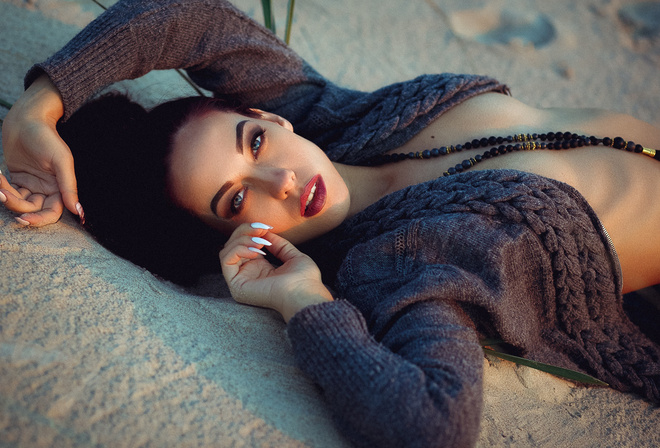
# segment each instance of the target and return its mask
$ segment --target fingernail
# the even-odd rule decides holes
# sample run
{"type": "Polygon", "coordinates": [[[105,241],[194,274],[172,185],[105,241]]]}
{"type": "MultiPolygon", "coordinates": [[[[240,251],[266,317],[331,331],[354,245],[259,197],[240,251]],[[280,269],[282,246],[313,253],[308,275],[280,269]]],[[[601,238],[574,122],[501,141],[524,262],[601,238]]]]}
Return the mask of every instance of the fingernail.
{"type": "Polygon", "coordinates": [[[265,252],[257,248],[253,247],[248,247],[248,250],[258,253],[265,256],[268,255],[265,252]]]}
{"type": "Polygon", "coordinates": [[[27,221],[19,217],[15,217],[14,219],[20,224],[25,226],[30,225],[30,222],[27,221]]]}
{"type": "Polygon", "coordinates": [[[85,216],[84,211],[81,204],[78,201],[75,206],[77,212],[80,219],[80,223],[83,224],[85,223],[85,216]]]}
{"type": "Polygon", "coordinates": [[[273,228],[273,227],[270,226],[262,223],[256,222],[255,222],[251,224],[251,226],[252,228],[257,229],[269,230],[273,228]]]}
{"type": "Polygon", "coordinates": [[[259,244],[267,246],[271,246],[272,244],[272,243],[265,239],[258,237],[252,237],[251,240],[257,244],[259,244]]]}
{"type": "Polygon", "coordinates": [[[0,193],[0,201],[1,203],[5,203],[7,201],[7,197],[1,192],[0,193]]]}

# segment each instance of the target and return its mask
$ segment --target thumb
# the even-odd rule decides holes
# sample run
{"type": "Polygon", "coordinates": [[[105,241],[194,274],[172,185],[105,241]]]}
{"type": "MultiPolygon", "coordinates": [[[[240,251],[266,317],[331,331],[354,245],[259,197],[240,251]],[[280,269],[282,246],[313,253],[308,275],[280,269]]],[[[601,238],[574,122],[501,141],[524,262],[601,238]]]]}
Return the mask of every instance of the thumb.
{"type": "Polygon", "coordinates": [[[61,194],[64,205],[71,213],[78,215],[82,219],[84,219],[84,215],[79,200],[74,165],[73,157],[71,155],[63,161],[55,161],[53,166],[59,190],[61,194]]]}

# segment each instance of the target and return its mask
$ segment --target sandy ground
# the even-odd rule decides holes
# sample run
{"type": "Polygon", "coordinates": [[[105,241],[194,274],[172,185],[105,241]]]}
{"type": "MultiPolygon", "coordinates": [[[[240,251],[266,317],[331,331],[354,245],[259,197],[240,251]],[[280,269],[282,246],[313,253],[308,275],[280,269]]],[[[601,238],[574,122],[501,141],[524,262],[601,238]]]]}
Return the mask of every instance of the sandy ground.
{"type": "MultiPolygon", "coordinates": [[[[21,229],[5,209],[0,212],[0,446],[40,447],[123,446],[280,446],[338,447],[347,445],[334,428],[317,389],[295,368],[282,321],[271,312],[234,304],[218,277],[207,279],[197,291],[184,291],[109,253],[78,228],[75,218],[67,214],[58,224],[42,229],[21,229]]],[[[305,0],[297,2],[291,45],[324,75],[344,85],[367,90],[429,72],[464,72],[489,74],[509,84],[515,97],[538,106],[598,107],[628,113],[660,127],[660,3],[617,0],[445,0],[362,0],[305,0]]],[[[542,373],[486,358],[484,415],[478,446],[635,447],[660,446],[660,410],[638,398],[606,389],[578,387],[542,373]]],[[[22,76],[32,64],[50,55],[101,11],[88,0],[0,0],[0,99],[13,102],[22,92],[22,76]]],[[[160,72],[129,85],[148,103],[191,92],[173,72],[160,72]]],[[[237,0],[234,4],[261,20],[258,0],[237,0]]],[[[283,25],[285,1],[278,1],[275,19],[283,25]]],[[[7,171],[0,152],[0,170],[7,171]]],[[[0,119],[7,113],[0,106],[0,119]]]]}

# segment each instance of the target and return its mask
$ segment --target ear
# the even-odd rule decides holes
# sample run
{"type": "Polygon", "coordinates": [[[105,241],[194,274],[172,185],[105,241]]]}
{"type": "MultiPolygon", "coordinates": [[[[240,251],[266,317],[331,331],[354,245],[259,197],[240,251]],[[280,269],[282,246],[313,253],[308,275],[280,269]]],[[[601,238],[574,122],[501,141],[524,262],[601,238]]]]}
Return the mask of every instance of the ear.
{"type": "Polygon", "coordinates": [[[260,109],[254,108],[250,108],[249,110],[259,116],[259,118],[265,120],[273,122],[287,129],[293,133],[293,127],[291,123],[286,119],[276,114],[264,111],[260,109]]]}

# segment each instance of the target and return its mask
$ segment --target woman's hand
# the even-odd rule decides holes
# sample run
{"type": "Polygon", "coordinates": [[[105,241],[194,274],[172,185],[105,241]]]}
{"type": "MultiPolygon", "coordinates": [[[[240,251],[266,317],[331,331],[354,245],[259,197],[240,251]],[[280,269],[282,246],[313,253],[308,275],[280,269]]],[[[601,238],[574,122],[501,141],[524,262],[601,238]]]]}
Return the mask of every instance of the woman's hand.
{"type": "Polygon", "coordinates": [[[289,242],[281,237],[269,231],[271,227],[259,223],[243,224],[235,230],[220,253],[223,275],[236,302],[274,309],[280,313],[286,322],[297,312],[306,306],[333,300],[332,296],[322,282],[319,269],[309,256],[305,255],[289,242]],[[264,258],[264,248],[282,262],[282,266],[276,267],[264,258]]]}
{"type": "Polygon", "coordinates": [[[81,221],[84,216],[78,200],[73,158],[70,149],[57,133],[56,126],[64,111],[62,100],[58,91],[46,75],[42,75],[27,89],[10,110],[3,124],[2,133],[4,156],[11,175],[12,186],[5,177],[0,175],[0,200],[8,209],[21,214],[16,220],[25,225],[41,226],[57,222],[62,214],[64,204],[72,213],[80,215],[81,221]]]}

